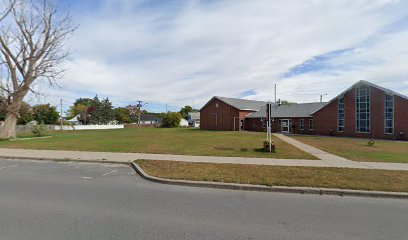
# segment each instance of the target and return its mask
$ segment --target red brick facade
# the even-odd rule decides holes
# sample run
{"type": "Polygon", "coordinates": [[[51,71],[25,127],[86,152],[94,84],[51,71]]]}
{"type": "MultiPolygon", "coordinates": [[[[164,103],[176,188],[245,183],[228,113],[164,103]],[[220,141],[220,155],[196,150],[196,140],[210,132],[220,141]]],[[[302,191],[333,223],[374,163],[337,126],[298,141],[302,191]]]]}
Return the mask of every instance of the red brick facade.
{"type": "MultiPolygon", "coordinates": [[[[246,115],[254,111],[247,111],[239,110],[235,108],[216,98],[214,98],[208,103],[207,103],[205,107],[201,109],[200,114],[200,129],[211,130],[238,131],[241,127],[241,120],[244,125],[244,120],[246,115]]],[[[243,124],[241,129],[243,131],[243,124]]]]}
{"type": "MultiPolygon", "coordinates": [[[[282,113],[278,113],[287,116],[297,116],[295,117],[280,117],[274,118],[272,125],[272,132],[282,132],[282,130],[292,133],[342,136],[368,138],[376,138],[408,140],[408,98],[396,93],[365,81],[360,81],[321,108],[319,106],[310,112],[304,112],[299,115],[299,109],[293,113],[288,114],[282,113]],[[369,97],[369,115],[364,115],[359,122],[361,126],[363,122],[368,123],[365,119],[369,119],[368,132],[362,133],[367,130],[357,129],[357,106],[356,102],[357,90],[360,87],[367,90],[369,97]],[[386,133],[385,125],[385,108],[386,96],[393,100],[393,109],[392,114],[393,127],[387,129],[393,129],[393,133],[386,133]],[[339,101],[340,98],[344,100],[344,125],[343,129],[338,129],[339,101]],[[290,120],[289,129],[284,129],[281,125],[282,120],[290,120]],[[304,129],[300,128],[302,118],[304,121],[304,129]],[[313,124],[313,130],[309,125],[311,120],[313,124]]],[[[240,110],[215,97],[201,109],[200,114],[201,124],[199,128],[209,130],[228,130],[266,131],[266,124],[263,122],[266,114],[247,115],[256,111],[240,110]]],[[[306,104],[316,104],[314,103],[307,103],[301,106],[302,110],[306,104]]],[[[360,105],[360,109],[368,110],[360,105]]],[[[365,99],[364,106],[368,105],[365,99]]],[[[360,100],[366,98],[360,97],[360,100]]]]}
{"type": "Polygon", "coordinates": [[[330,135],[331,133],[336,136],[343,136],[369,138],[404,139],[408,141],[408,100],[392,93],[388,93],[381,89],[372,86],[368,86],[370,95],[370,133],[361,133],[357,132],[356,121],[356,90],[359,85],[358,85],[345,92],[343,95],[336,98],[331,101],[324,107],[315,113],[313,113],[315,133],[322,135],[330,135]],[[385,134],[385,95],[388,94],[393,95],[394,103],[394,134],[385,134]],[[338,101],[339,97],[344,97],[345,113],[344,131],[339,131],[338,126],[338,101]],[[400,131],[405,134],[400,135],[400,131]]]}
{"type": "MultiPolygon", "coordinates": [[[[274,118],[272,124],[272,132],[281,132],[282,129],[281,126],[280,120],[290,120],[291,123],[289,127],[289,133],[304,134],[313,134],[314,130],[309,128],[309,117],[305,117],[303,118],[274,118]],[[304,121],[304,128],[300,129],[301,124],[301,119],[305,120],[304,121]]],[[[266,131],[266,125],[263,125],[264,119],[258,118],[246,118],[245,121],[245,125],[244,129],[248,131],[266,131]]]]}

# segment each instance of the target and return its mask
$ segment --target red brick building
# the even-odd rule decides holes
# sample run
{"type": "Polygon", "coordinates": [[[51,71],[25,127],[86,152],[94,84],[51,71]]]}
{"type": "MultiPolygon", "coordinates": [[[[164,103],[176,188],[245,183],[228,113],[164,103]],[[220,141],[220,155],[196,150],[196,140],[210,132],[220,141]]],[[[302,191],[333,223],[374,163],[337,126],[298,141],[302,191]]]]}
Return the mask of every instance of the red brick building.
{"type": "MultiPolygon", "coordinates": [[[[399,139],[408,140],[408,97],[365,81],[359,81],[327,103],[310,103],[283,105],[274,105],[271,112],[272,132],[297,133],[372,138],[399,139]]],[[[200,110],[201,124],[201,129],[216,130],[233,130],[266,131],[266,102],[232,98],[214,97],[200,110]]]]}
{"type": "MultiPolygon", "coordinates": [[[[271,110],[272,132],[294,133],[298,133],[313,134],[314,132],[312,113],[316,111],[327,104],[318,102],[316,103],[290,104],[288,105],[274,105],[271,110]]],[[[247,115],[245,119],[245,125],[244,129],[251,131],[266,131],[266,105],[260,111],[252,113],[247,115]]]]}
{"type": "Polygon", "coordinates": [[[317,111],[313,113],[314,125],[315,133],[323,135],[348,136],[353,137],[376,138],[401,139],[408,140],[408,97],[387,89],[381,87],[366,81],[359,81],[333,99],[326,105],[317,111]]]}
{"type": "Polygon", "coordinates": [[[230,98],[222,97],[215,96],[201,108],[200,113],[200,129],[213,130],[224,130],[235,131],[244,130],[244,124],[245,116],[251,113],[259,111],[262,107],[266,105],[266,102],[260,101],[255,101],[243,99],[230,98]]]}

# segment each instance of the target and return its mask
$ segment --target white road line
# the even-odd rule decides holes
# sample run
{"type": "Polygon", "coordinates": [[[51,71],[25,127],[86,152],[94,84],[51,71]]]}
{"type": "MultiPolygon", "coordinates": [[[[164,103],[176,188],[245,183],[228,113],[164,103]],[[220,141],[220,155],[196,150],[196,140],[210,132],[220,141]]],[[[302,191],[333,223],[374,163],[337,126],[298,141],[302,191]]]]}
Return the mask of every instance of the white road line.
{"type": "Polygon", "coordinates": [[[0,170],[8,168],[16,167],[19,165],[9,165],[11,166],[0,167],[0,170]]]}
{"type": "Polygon", "coordinates": [[[92,177],[82,177],[82,179],[92,179],[92,177]]]}
{"type": "Polygon", "coordinates": [[[113,171],[108,172],[102,175],[103,176],[105,176],[112,173],[117,172],[117,170],[113,170],[113,171]]]}

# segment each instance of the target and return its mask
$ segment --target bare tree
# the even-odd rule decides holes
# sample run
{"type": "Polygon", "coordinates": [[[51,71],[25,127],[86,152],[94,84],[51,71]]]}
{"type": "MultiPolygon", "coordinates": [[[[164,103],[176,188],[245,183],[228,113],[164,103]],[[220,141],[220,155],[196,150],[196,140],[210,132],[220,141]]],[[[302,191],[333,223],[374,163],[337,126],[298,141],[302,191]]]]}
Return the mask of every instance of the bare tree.
{"type": "Polygon", "coordinates": [[[65,45],[67,38],[70,37],[76,28],[73,24],[69,10],[62,13],[58,12],[52,0],[17,0],[14,2],[9,2],[9,13],[2,22],[0,26],[0,74],[0,92],[7,100],[7,112],[4,126],[0,132],[0,138],[14,138],[16,135],[16,124],[23,99],[29,91],[36,93],[33,89],[33,83],[39,80],[46,80],[50,85],[54,85],[64,71],[63,63],[67,60],[70,52],[65,45]]]}
{"type": "Polygon", "coordinates": [[[1,4],[3,4],[1,5],[6,7],[4,9],[0,9],[0,23],[3,19],[7,18],[6,17],[10,12],[16,1],[17,0],[2,0],[0,3],[1,4]]]}

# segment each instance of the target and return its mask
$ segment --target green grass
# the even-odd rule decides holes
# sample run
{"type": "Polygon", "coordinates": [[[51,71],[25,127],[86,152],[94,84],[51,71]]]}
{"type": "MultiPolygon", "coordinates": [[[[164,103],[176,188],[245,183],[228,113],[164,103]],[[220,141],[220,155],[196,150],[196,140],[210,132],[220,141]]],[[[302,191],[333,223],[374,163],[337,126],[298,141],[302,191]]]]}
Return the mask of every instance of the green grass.
{"type": "Polygon", "coordinates": [[[381,162],[408,163],[408,142],[403,142],[380,140],[376,140],[374,146],[368,146],[368,139],[362,139],[349,138],[333,137],[309,136],[295,135],[291,137],[302,142],[318,148],[325,151],[351,160],[358,161],[381,162]]]}
{"type": "Polygon", "coordinates": [[[274,137],[274,139],[277,149],[276,153],[267,153],[259,151],[263,146],[263,141],[265,138],[265,133],[207,131],[196,129],[190,129],[141,128],[137,129],[92,130],[53,132],[49,132],[55,137],[30,141],[6,141],[0,142],[0,147],[7,148],[39,149],[60,150],[96,151],[111,152],[159,153],[164,154],[199,155],[222,156],[259,157],[299,159],[316,159],[315,157],[292,146],[274,137]]]}
{"type": "Polygon", "coordinates": [[[260,165],[225,164],[203,163],[194,163],[170,161],[136,160],[136,162],[144,171],[150,175],[162,178],[182,180],[205,181],[235,183],[250,184],[272,186],[288,186],[309,187],[350,189],[360,190],[408,192],[408,171],[373,170],[361,169],[335,168],[301,167],[270,166],[260,165]]]}

